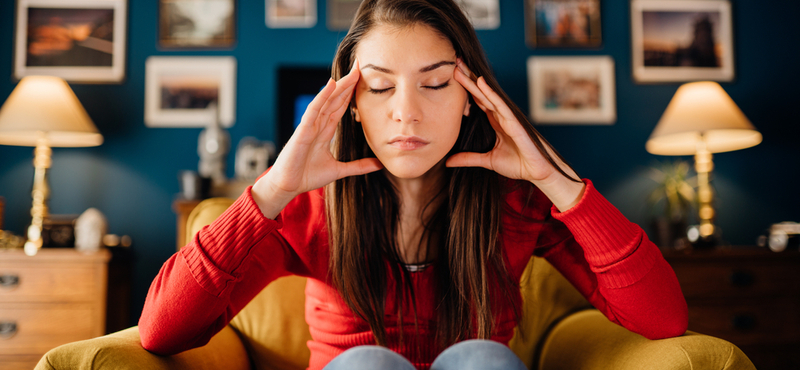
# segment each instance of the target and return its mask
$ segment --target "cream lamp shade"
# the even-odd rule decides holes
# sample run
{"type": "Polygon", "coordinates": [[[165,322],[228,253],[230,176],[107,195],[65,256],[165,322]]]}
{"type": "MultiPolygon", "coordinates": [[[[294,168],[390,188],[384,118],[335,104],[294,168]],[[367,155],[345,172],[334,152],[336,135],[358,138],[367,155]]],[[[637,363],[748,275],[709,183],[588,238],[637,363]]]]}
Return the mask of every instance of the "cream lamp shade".
{"type": "Polygon", "coordinates": [[[0,145],[36,146],[40,139],[46,139],[46,145],[53,147],[88,147],[102,144],[103,138],[74,93],[66,82],[61,78],[49,76],[29,76],[23,78],[9,96],[0,110],[0,145]]]}
{"type": "Polygon", "coordinates": [[[712,153],[732,151],[754,146],[762,142],[762,135],[757,131],[739,108],[719,84],[715,82],[706,81],[687,83],[679,87],[647,142],[646,149],[649,153],[659,155],[694,155],[698,150],[698,145],[705,141],[705,149],[712,153]]]}

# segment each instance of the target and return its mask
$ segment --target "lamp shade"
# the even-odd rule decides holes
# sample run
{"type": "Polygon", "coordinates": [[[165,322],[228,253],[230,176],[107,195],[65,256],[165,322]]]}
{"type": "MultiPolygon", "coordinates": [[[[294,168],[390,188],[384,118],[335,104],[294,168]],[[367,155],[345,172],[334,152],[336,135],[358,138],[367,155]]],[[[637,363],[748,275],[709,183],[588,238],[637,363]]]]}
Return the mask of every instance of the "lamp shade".
{"type": "Polygon", "coordinates": [[[646,150],[650,153],[660,155],[692,155],[696,153],[700,142],[704,142],[707,150],[712,153],[724,152],[742,149],[754,146],[761,142],[762,137],[735,103],[717,82],[704,81],[684,84],[676,92],[646,144],[646,150]]]}
{"type": "Polygon", "coordinates": [[[21,80],[0,109],[0,145],[36,146],[39,139],[45,138],[50,147],[83,147],[102,145],[103,138],[74,93],[66,82],[61,78],[49,76],[28,76],[21,80]]]}

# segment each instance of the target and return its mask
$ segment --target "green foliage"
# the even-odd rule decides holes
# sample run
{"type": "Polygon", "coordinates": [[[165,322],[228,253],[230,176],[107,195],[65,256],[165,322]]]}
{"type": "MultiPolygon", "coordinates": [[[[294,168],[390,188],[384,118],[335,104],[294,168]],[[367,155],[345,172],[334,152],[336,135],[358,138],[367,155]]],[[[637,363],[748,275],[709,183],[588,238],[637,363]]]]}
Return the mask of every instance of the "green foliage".
{"type": "Polygon", "coordinates": [[[695,176],[690,177],[690,173],[691,165],[686,161],[678,160],[659,163],[657,166],[652,167],[648,177],[658,184],[658,185],[649,196],[648,201],[654,216],[664,218],[671,221],[687,221],[690,214],[695,205],[696,195],[695,189],[697,180],[695,176]]]}

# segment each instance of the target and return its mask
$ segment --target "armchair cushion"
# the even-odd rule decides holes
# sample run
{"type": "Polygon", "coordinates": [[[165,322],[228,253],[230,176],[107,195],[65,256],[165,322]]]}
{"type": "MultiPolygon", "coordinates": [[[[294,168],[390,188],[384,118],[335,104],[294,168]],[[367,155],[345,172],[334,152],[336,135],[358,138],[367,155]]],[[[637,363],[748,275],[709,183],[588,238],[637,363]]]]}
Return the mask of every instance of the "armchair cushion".
{"type": "Polygon", "coordinates": [[[621,370],[632,369],[713,369],[736,370],[755,370],[754,366],[741,350],[731,343],[721,339],[688,331],[682,336],[659,340],[649,340],[612,323],[597,310],[586,310],[569,316],[556,325],[547,337],[539,357],[539,369],[544,370],[571,369],[616,369],[621,370]]]}
{"type": "Polygon", "coordinates": [[[250,370],[250,363],[248,355],[241,341],[231,327],[226,327],[211,339],[207,345],[171,356],[159,356],[146,351],[141,345],[138,327],[133,327],[105,336],[66,344],[55,348],[46,353],[36,366],[36,370],[70,369],[75,370],[106,369],[130,370],[149,369],[215,369],[250,370]]]}

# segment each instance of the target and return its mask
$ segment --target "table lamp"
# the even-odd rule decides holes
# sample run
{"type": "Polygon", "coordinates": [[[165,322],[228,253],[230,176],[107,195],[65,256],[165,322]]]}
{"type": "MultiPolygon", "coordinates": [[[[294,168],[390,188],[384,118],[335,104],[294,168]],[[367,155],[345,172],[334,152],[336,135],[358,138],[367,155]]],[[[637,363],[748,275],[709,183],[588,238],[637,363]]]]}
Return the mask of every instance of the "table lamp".
{"type": "Polygon", "coordinates": [[[713,192],[709,184],[710,174],[713,168],[712,154],[743,149],[757,145],[762,141],[762,136],[719,84],[715,82],[705,81],[687,83],[679,87],[645,145],[649,153],[659,155],[694,155],[698,182],[699,220],[699,236],[705,243],[712,243],[716,231],[714,223],[715,215],[713,204],[713,192]]]}
{"type": "Polygon", "coordinates": [[[31,212],[32,220],[27,232],[27,241],[24,247],[26,255],[35,255],[42,246],[42,232],[43,222],[48,216],[47,200],[49,196],[49,188],[47,183],[46,172],[51,165],[51,147],[81,147],[98,146],[103,142],[103,138],[68,84],[61,78],[49,76],[28,76],[21,80],[0,109],[0,145],[34,146],[34,179],[32,195],[33,201],[31,212]]]}

